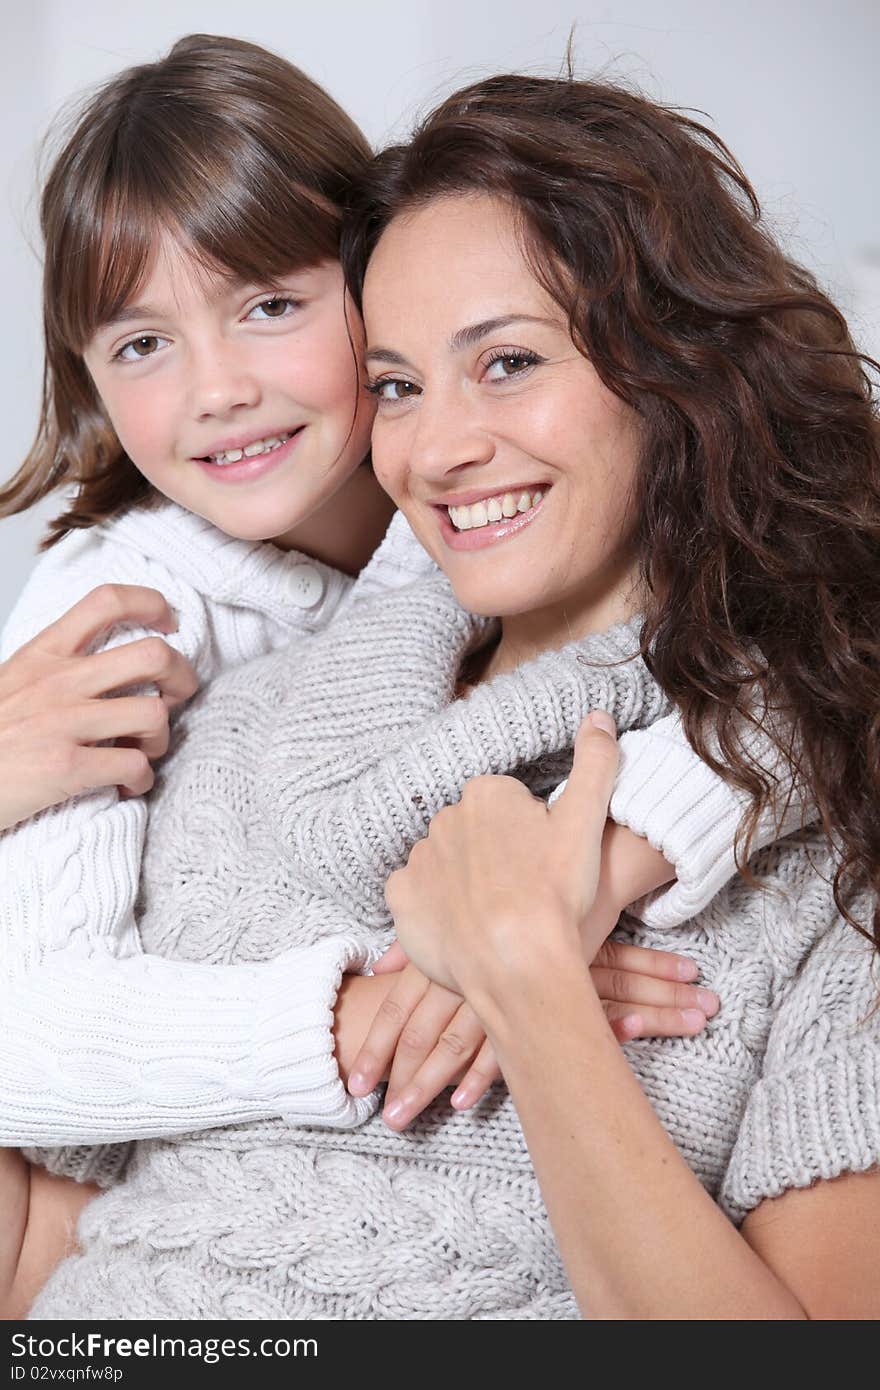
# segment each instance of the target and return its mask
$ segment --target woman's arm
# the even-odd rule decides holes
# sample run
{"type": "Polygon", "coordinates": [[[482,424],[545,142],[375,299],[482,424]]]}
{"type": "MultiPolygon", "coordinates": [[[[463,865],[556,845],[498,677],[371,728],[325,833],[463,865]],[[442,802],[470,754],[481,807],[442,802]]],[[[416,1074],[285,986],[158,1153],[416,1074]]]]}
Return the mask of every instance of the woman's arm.
{"type": "Polygon", "coordinates": [[[713,1202],[670,1140],[613,1038],[591,982],[579,929],[596,892],[601,837],[616,764],[614,743],[589,726],[579,737],[575,765],[566,793],[549,812],[511,779],[477,779],[459,807],[437,817],[427,841],[415,849],[409,867],[389,881],[389,900],[403,945],[432,978],[465,994],[487,1029],[518,1110],[563,1258],[583,1312],[594,1318],[631,1319],[799,1318],[833,1316],[828,1309],[878,1307],[876,1233],[880,1204],[880,1175],[824,1183],[791,1199],[780,1223],[771,1223],[772,1203],[764,1202],[740,1234],[713,1202]],[[831,1301],[812,1273],[809,1249],[830,1242],[841,1258],[835,1268],[836,1291],[831,1301]],[[851,1257],[823,1230],[830,1215],[856,1243],[851,1257]],[[510,845],[517,846],[516,862],[540,866],[525,889],[511,869],[510,845]],[[871,1294],[856,1285],[866,1267],[875,1271],[871,1294]],[[540,950],[535,950],[534,920],[541,920],[540,950]]]}
{"type": "Polygon", "coordinates": [[[57,1264],[74,1250],[76,1225],[83,1207],[99,1192],[96,1187],[53,1176],[38,1168],[30,1166],[16,1149],[0,1149],[0,1282],[0,1319],[17,1320],[25,1318],[34,1299],[57,1264]]]}

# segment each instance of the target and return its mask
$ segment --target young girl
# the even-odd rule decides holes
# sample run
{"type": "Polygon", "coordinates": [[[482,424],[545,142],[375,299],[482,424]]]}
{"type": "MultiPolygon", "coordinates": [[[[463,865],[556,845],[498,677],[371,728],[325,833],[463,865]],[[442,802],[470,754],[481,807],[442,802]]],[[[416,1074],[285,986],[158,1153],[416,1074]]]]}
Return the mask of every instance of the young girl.
{"type": "MultiPolygon", "coordinates": [[[[353,580],[384,532],[392,507],[365,461],[374,403],[359,387],[358,315],[347,311],[337,251],[342,208],[370,156],[362,136],[330,98],[288,63],[247,43],[196,36],[180,41],[163,61],[121,74],[90,101],[53,167],[44,192],[46,391],[40,431],[33,453],[1,496],[4,511],[20,509],[60,484],[76,484],[74,499],[52,528],[51,544],[9,621],[2,651],[10,654],[95,582],[149,584],[177,613],[176,646],[192,663],[202,684],[259,654],[310,638],[346,607],[353,580]]],[[[121,800],[112,789],[47,812],[0,840],[4,1045],[0,1058],[0,1140],[7,1144],[92,1144],[270,1116],[341,1126],[356,1124],[371,1108],[340,1083],[331,1025],[340,969],[366,969],[371,957],[333,941],[257,964],[190,964],[147,958],[134,919],[147,811],[141,798],[121,800]]],[[[695,977],[692,965],[629,955],[616,962],[638,972],[607,994],[621,1027],[696,1032],[718,1001],[672,982],[695,977]]],[[[432,567],[404,526],[391,535],[359,584],[362,594],[406,584],[432,567]]],[[[649,849],[646,864],[614,879],[614,912],[670,872],[649,849]]],[[[65,1156],[68,1171],[107,1183],[119,1162],[119,1151],[84,1151],[65,1156]]],[[[739,804],[722,791],[717,817],[729,874],[739,804]]],[[[676,855],[680,891],[703,890],[705,863],[676,855]]],[[[125,674],[162,680],[168,652],[147,638],[151,668],[125,674]]],[[[706,772],[679,738],[681,779],[701,782],[706,772]]]]}

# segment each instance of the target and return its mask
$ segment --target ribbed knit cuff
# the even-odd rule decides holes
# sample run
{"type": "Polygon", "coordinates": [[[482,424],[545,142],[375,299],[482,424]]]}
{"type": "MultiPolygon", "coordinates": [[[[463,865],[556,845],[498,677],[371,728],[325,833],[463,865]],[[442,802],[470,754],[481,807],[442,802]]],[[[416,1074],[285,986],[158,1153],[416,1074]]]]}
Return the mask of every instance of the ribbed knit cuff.
{"type": "MultiPolygon", "coordinates": [[[[351,1097],[341,1081],[335,1056],[334,1020],[336,1000],[343,973],[361,972],[371,965],[376,956],[353,937],[334,936],[308,949],[308,973],[302,971],[303,950],[291,954],[291,980],[280,982],[266,998],[257,1033],[254,1062],[258,1075],[256,1092],[270,1102],[277,1097],[279,1114],[290,1124],[347,1129],[363,1124],[377,1109],[376,1093],[360,1098],[351,1097]]],[[[284,956],[273,964],[283,971],[284,956]]]]}
{"type": "Polygon", "coordinates": [[[814,1067],[760,1080],[753,1089],[719,1198],[720,1207],[738,1224],[765,1199],[777,1197],[790,1188],[806,1188],[819,1179],[830,1180],[846,1172],[864,1172],[880,1164],[880,1050],[875,1039],[857,1047],[849,1045],[840,1054],[822,1058],[814,1067]]]}
{"type": "Polygon", "coordinates": [[[610,806],[611,818],[648,840],[676,870],[676,879],[632,905],[634,913],[651,928],[675,928],[701,911],[736,872],[734,846],[744,804],[741,795],[703,763],[685,740],[679,721],[674,715],[645,730],[620,736],[620,766],[610,806]]]}

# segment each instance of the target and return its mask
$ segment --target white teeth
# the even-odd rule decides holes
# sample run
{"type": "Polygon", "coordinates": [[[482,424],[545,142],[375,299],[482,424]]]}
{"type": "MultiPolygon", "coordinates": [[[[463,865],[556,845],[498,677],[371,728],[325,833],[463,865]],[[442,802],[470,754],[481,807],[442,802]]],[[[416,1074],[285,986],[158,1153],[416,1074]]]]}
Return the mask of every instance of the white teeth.
{"type": "Polygon", "coordinates": [[[291,437],[290,433],[283,433],[277,436],[271,436],[259,441],[255,441],[242,449],[238,448],[223,451],[210,457],[210,461],[217,465],[233,464],[239,462],[243,457],[252,458],[271,451],[281,446],[291,437]]]}
{"type": "Polygon", "coordinates": [[[533,493],[524,491],[517,497],[510,492],[482,500],[470,505],[454,506],[447,508],[450,519],[456,530],[461,531],[477,528],[496,523],[505,518],[509,519],[538,505],[542,500],[544,494],[540,490],[533,493]]]}

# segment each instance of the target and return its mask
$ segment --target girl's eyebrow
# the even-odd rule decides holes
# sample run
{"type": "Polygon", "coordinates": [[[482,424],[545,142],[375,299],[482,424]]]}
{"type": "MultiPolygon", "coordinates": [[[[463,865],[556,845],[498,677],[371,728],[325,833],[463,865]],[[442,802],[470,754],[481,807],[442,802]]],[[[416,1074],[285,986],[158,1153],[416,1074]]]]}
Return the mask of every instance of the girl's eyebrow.
{"type": "Polygon", "coordinates": [[[158,318],[162,317],[162,311],[157,307],[145,304],[128,305],[126,304],[111,312],[102,322],[98,328],[103,329],[109,328],[133,320],[158,318]]]}
{"type": "MultiPolygon", "coordinates": [[[[475,345],[488,335],[517,323],[529,323],[558,328],[559,324],[548,318],[525,314],[511,314],[481,321],[458,330],[450,338],[449,345],[451,352],[458,352],[475,345]]],[[[382,360],[397,366],[408,367],[412,365],[399,353],[390,349],[378,347],[367,350],[365,361],[382,360]]]]}

